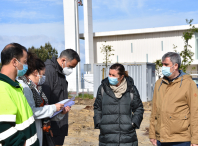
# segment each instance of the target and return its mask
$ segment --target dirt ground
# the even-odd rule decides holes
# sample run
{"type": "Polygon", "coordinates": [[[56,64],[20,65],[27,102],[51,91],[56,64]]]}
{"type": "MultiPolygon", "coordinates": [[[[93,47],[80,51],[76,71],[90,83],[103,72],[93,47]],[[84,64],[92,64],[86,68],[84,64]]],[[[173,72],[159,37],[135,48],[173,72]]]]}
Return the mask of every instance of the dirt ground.
{"type": "MultiPolygon", "coordinates": [[[[98,146],[99,142],[98,143],[99,131],[100,130],[94,129],[93,116],[94,116],[93,107],[94,99],[77,99],[75,100],[75,104],[76,105],[72,106],[70,113],[69,111],[69,131],[68,135],[65,139],[64,146],[98,146]]],[[[150,142],[149,141],[148,135],[149,119],[151,111],[151,102],[147,102],[143,104],[145,109],[144,116],[144,118],[142,123],[140,129],[137,130],[137,134],[139,143],[139,146],[152,146],[150,142]]]]}

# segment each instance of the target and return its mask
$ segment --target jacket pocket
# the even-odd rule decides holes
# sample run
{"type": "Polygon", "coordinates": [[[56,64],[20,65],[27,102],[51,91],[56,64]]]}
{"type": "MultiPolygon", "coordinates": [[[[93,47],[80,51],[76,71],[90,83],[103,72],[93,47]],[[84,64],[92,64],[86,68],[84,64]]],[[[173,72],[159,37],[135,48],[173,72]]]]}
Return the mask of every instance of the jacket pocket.
{"type": "Polygon", "coordinates": [[[135,130],[135,125],[132,125],[136,123],[133,122],[133,113],[131,116],[131,122],[130,120],[131,125],[131,129],[134,130],[135,130]]]}
{"type": "Polygon", "coordinates": [[[169,122],[167,123],[169,123],[168,128],[169,126],[170,135],[175,134],[180,134],[184,133],[183,134],[187,132],[188,130],[188,128],[190,125],[189,119],[190,120],[188,115],[184,114],[172,114],[172,115],[170,114],[168,118],[169,118],[169,122]]]}

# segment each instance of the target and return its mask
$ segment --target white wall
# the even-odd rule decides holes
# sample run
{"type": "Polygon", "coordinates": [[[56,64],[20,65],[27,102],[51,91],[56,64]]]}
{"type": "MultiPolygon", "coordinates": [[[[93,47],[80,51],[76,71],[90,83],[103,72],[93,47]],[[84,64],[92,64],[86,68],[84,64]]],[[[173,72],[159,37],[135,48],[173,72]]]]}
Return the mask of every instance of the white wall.
{"type": "MultiPolygon", "coordinates": [[[[117,55],[118,57],[118,62],[124,63],[125,62],[145,62],[147,61],[146,56],[147,53],[148,55],[148,62],[153,62],[157,59],[161,59],[162,56],[167,52],[173,51],[173,44],[177,46],[177,50],[180,52],[184,47],[184,42],[182,38],[183,32],[184,31],[174,31],[172,32],[164,32],[152,33],[136,34],[126,35],[116,36],[94,37],[94,52],[96,57],[95,58],[94,62],[97,63],[102,63],[104,57],[100,49],[102,46],[102,44],[111,45],[113,46],[114,52],[113,52],[115,55],[111,57],[113,63],[117,62],[117,55]],[[133,54],[131,51],[131,42],[133,45],[133,54]],[[163,41],[163,52],[161,46],[161,45],[161,41],[163,41]]],[[[189,43],[192,47],[191,51],[195,52],[195,37],[193,37],[189,42],[189,43]]],[[[194,63],[198,62],[194,57],[195,60],[194,63]]]]}

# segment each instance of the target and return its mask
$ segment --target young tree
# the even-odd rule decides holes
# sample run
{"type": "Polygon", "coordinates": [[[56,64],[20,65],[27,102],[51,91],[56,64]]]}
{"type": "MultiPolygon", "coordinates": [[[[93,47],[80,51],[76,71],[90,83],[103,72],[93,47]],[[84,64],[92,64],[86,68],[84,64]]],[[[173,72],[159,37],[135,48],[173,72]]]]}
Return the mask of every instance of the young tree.
{"type": "MultiPolygon", "coordinates": [[[[110,64],[112,60],[110,60],[110,57],[114,55],[114,54],[111,52],[116,50],[112,49],[113,46],[109,45],[106,45],[102,44],[102,47],[99,49],[101,49],[101,53],[104,54],[104,59],[103,57],[104,62],[102,63],[105,63],[105,69],[103,69],[103,80],[105,75],[106,76],[104,72],[106,72],[106,70],[109,62],[110,64]]],[[[106,44],[106,41],[105,42],[106,44]]]]}
{"type": "Polygon", "coordinates": [[[194,54],[189,48],[193,48],[191,47],[193,46],[189,45],[189,40],[192,39],[193,35],[198,32],[198,28],[194,28],[196,27],[193,25],[192,26],[193,19],[187,20],[189,19],[186,19],[186,23],[189,24],[190,28],[191,29],[189,29],[184,32],[183,31],[183,35],[182,37],[184,41],[184,50],[180,51],[182,52],[177,52],[176,48],[178,47],[174,45],[173,44],[173,48],[175,52],[179,53],[182,59],[182,61],[180,69],[182,69],[185,73],[189,65],[193,62],[193,58],[192,58],[194,54]]]}
{"type": "MultiPolygon", "coordinates": [[[[114,54],[111,52],[116,50],[112,49],[113,46],[109,45],[103,45],[102,43],[102,48],[99,49],[101,49],[101,53],[104,54],[104,55],[103,61],[104,60],[103,64],[104,62],[107,69],[107,65],[109,62],[110,64],[112,60],[110,60],[110,57],[114,55],[114,54]]],[[[105,42],[106,44],[106,41],[105,42]]]]}
{"type": "Polygon", "coordinates": [[[28,52],[29,51],[36,54],[42,61],[46,61],[47,59],[51,59],[53,56],[58,57],[58,53],[56,49],[52,47],[50,43],[49,42],[44,44],[46,45],[44,46],[40,46],[39,48],[35,48],[33,45],[31,48],[28,48],[28,52]]]}

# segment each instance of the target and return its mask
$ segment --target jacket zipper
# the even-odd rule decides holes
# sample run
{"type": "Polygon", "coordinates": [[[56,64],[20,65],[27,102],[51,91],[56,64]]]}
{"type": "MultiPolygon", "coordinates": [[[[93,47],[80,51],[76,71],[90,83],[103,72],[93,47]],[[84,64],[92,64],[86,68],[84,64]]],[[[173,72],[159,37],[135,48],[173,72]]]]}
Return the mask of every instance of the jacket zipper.
{"type": "MultiPolygon", "coordinates": [[[[119,126],[120,130],[119,137],[119,142],[118,146],[120,146],[120,140],[121,134],[120,121],[120,114],[121,116],[120,111],[120,100],[118,101],[119,103],[119,126]]],[[[124,96],[126,93],[126,92],[122,95],[124,96]]]]}
{"type": "MultiPolygon", "coordinates": [[[[119,128],[120,128],[120,133],[119,133],[119,143],[118,143],[118,146],[120,146],[121,128],[120,128],[120,101],[117,102],[119,103],[119,128]]],[[[109,87],[104,83],[105,86],[109,87]]],[[[123,95],[123,96],[128,92],[126,92],[123,95]]],[[[130,92],[130,91],[129,91],[130,92]]],[[[115,96],[115,95],[114,96],[115,96]]],[[[116,97],[115,98],[116,98],[116,97]]]]}

